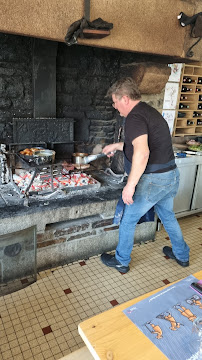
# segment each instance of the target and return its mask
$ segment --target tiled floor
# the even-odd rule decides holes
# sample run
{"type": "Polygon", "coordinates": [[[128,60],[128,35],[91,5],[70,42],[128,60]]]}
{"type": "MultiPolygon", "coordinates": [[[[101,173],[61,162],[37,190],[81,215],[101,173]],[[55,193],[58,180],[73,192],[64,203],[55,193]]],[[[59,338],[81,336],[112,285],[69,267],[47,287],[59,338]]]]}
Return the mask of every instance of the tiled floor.
{"type": "Polygon", "coordinates": [[[182,269],[174,260],[166,259],[162,252],[162,247],[170,243],[167,235],[163,228],[156,234],[156,240],[147,244],[135,245],[130,266],[131,270],[125,276],[113,269],[105,267],[101,262],[99,256],[93,257],[88,260],[83,260],[64,266],[39,273],[37,282],[19,291],[0,297],[0,359],[19,360],[29,359],[40,360],[44,359],[48,360],[59,359],[63,356],[83,346],[83,342],[77,331],[77,327],[80,322],[87,318],[111,308],[117,305],[163,285],[185,277],[202,269],[202,213],[179,220],[185,239],[191,248],[190,266],[182,269]]]}

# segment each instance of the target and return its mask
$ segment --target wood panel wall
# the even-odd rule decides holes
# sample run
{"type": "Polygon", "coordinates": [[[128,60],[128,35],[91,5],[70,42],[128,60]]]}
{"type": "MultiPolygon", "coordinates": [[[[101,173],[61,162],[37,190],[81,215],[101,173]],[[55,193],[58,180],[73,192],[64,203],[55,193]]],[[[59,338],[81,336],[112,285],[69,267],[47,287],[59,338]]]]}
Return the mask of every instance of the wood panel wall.
{"type": "MultiPolygon", "coordinates": [[[[113,23],[115,27],[111,31],[111,35],[102,39],[90,39],[78,40],[80,44],[130,51],[180,57],[184,57],[185,38],[189,40],[189,25],[185,28],[181,27],[176,16],[182,11],[190,16],[194,15],[196,8],[199,12],[201,0],[162,0],[105,0],[99,1],[95,0],[91,0],[90,9],[90,21],[100,17],[104,20],[113,23]]],[[[0,31],[8,33],[30,36],[63,42],[68,28],[73,22],[81,18],[84,14],[84,0],[9,0],[0,0],[0,31]]],[[[199,60],[202,55],[201,50],[193,60],[199,60]]]]}

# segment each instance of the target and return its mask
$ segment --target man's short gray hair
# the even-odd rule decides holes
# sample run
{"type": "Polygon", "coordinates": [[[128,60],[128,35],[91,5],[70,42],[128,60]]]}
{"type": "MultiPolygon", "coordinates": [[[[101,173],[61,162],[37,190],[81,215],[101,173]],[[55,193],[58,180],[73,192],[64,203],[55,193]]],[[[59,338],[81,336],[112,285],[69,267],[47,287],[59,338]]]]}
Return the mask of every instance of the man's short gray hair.
{"type": "Polygon", "coordinates": [[[141,95],[137,85],[134,80],[130,77],[125,77],[116,81],[109,89],[107,93],[107,97],[114,95],[117,97],[115,98],[120,98],[125,95],[126,96],[133,100],[137,100],[141,99],[141,95]]]}

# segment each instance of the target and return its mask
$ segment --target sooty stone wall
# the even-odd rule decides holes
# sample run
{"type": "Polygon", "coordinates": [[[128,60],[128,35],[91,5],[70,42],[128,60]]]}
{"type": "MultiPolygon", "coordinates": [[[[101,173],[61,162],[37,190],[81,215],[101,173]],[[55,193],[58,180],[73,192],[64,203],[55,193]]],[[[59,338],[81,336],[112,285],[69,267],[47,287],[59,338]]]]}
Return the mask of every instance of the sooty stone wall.
{"type": "Polygon", "coordinates": [[[75,140],[80,143],[80,150],[85,151],[82,147],[82,143],[87,143],[88,147],[92,144],[105,143],[110,143],[114,137],[115,123],[115,111],[111,105],[113,101],[105,97],[108,89],[112,83],[117,77],[119,71],[120,65],[121,52],[82,46],[76,46],[68,47],[64,44],[58,44],[57,69],[57,117],[72,117],[75,121],[75,140]]]}
{"type": "MultiPolygon", "coordinates": [[[[63,43],[58,43],[58,49],[56,61],[56,114],[57,118],[66,117],[74,118],[74,127],[76,146],[75,150],[90,152],[96,144],[106,144],[117,140],[117,119],[119,119],[116,112],[113,108],[111,99],[105,97],[107,91],[111,84],[118,78],[120,71],[122,65],[142,61],[152,61],[151,56],[144,57],[133,53],[127,53],[119,51],[75,45],[68,47],[63,43]]],[[[7,144],[13,142],[13,133],[12,120],[19,117],[26,118],[33,117],[33,89],[32,82],[34,74],[32,68],[33,44],[33,38],[0,33],[0,40],[0,142],[7,144]]],[[[163,100],[163,92],[162,94],[147,96],[147,101],[156,108],[160,108],[163,100]]],[[[154,61],[158,61],[155,57],[154,61]]]]}
{"type": "Polygon", "coordinates": [[[32,39],[24,37],[5,34],[0,33],[0,141],[6,143],[12,142],[13,138],[13,134],[12,121],[13,117],[31,117],[33,113],[32,83],[32,39]]]}

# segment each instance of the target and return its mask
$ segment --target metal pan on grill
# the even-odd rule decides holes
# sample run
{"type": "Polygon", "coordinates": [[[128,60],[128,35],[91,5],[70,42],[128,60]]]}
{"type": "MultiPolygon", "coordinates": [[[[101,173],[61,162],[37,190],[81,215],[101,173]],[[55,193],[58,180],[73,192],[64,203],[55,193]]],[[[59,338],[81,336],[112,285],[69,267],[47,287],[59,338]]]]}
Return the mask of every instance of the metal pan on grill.
{"type": "Polygon", "coordinates": [[[45,164],[54,163],[55,159],[55,151],[53,150],[45,149],[43,150],[35,151],[34,156],[33,154],[34,160],[38,165],[45,164]]]}
{"type": "Polygon", "coordinates": [[[55,159],[55,152],[54,150],[44,149],[40,149],[35,151],[34,151],[32,155],[21,154],[23,153],[19,152],[20,157],[30,163],[34,163],[37,165],[49,164],[54,163],[55,159]]]}

